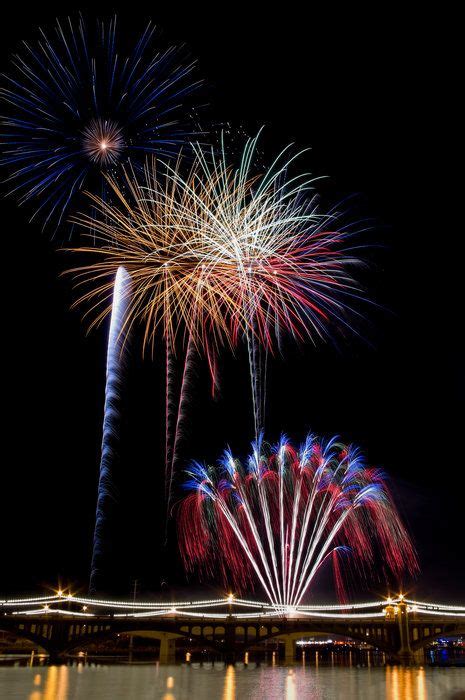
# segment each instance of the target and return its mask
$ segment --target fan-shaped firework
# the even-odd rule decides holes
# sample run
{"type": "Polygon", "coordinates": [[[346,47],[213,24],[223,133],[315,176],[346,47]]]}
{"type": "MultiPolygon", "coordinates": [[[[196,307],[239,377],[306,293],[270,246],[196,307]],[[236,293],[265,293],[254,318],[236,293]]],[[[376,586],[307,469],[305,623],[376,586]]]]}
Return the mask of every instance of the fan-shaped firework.
{"type": "Polygon", "coordinates": [[[21,203],[34,199],[39,200],[35,214],[40,213],[46,223],[52,221],[58,225],[72,200],[84,185],[101,192],[101,169],[113,171],[117,163],[129,159],[136,163],[148,152],[167,155],[177,154],[180,146],[195,130],[190,109],[185,100],[198,84],[192,77],[193,63],[186,62],[184,53],[180,48],[157,49],[154,44],[154,27],[149,23],[133,48],[123,46],[116,30],[116,18],[106,22],[98,21],[90,30],[80,17],[75,23],[70,19],[57,23],[52,35],[41,30],[38,41],[23,43],[21,51],[12,58],[13,71],[3,75],[0,96],[3,104],[0,163],[8,169],[9,192],[16,195],[21,203]]]}
{"type": "Polygon", "coordinates": [[[299,450],[295,450],[285,436],[271,449],[260,438],[252,446],[252,452],[245,463],[239,462],[228,449],[216,468],[193,463],[188,471],[190,478],[185,487],[193,492],[185,498],[180,509],[178,526],[181,550],[188,570],[202,570],[211,576],[221,571],[224,581],[240,590],[256,577],[272,603],[282,609],[298,605],[311,587],[316,575],[328,560],[333,561],[337,586],[343,585],[337,557],[344,552],[353,557],[358,570],[369,574],[372,566],[379,567],[399,579],[405,573],[414,573],[417,568],[416,555],[387,488],[384,475],[379,469],[367,468],[357,448],[341,444],[334,438],[326,442],[309,435],[299,450]]]}

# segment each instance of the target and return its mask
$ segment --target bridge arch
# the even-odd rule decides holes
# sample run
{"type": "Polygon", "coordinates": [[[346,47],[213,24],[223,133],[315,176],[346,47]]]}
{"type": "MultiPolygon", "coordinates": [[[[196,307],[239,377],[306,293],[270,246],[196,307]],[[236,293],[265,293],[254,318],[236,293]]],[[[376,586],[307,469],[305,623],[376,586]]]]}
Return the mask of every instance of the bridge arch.
{"type": "Polygon", "coordinates": [[[23,630],[19,628],[4,627],[0,626],[0,631],[5,632],[17,638],[29,641],[35,646],[39,648],[40,652],[49,655],[54,651],[48,639],[40,634],[34,633],[29,630],[23,630]]]}
{"type": "Polygon", "coordinates": [[[69,640],[59,652],[63,655],[68,655],[78,648],[84,649],[91,645],[124,636],[154,639],[160,641],[159,660],[163,663],[170,663],[175,661],[175,648],[176,640],[186,638],[186,634],[172,631],[141,629],[135,628],[124,629],[116,628],[96,631],[92,631],[88,634],[81,636],[76,636],[69,640]]]}
{"type": "Polygon", "coordinates": [[[435,641],[442,638],[446,637],[450,637],[461,636],[465,635],[465,625],[462,626],[452,627],[452,629],[444,629],[439,632],[435,633],[431,635],[424,636],[416,640],[410,642],[411,649],[415,652],[428,646],[435,641]]]}
{"type": "MultiPolygon", "coordinates": [[[[264,635],[258,635],[252,639],[248,639],[246,643],[246,649],[269,640],[275,639],[283,641],[286,639],[292,640],[294,643],[299,640],[305,638],[324,635],[341,637],[358,642],[363,642],[384,652],[391,655],[398,649],[393,649],[392,640],[385,639],[383,635],[373,634],[371,630],[367,636],[365,629],[359,632],[345,628],[338,628],[334,626],[310,626],[304,625],[290,630],[274,628],[268,633],[264,635]]],[[[377,630],[378,626],[374,626],[377,630]]]]}

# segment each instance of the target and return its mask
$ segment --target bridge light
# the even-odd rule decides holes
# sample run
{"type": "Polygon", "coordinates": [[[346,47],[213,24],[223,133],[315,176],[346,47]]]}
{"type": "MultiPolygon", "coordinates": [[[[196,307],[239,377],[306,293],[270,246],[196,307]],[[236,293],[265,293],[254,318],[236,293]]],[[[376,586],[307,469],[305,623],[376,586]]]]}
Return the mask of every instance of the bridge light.
{"type": "Polygon", "coordinates": [[[49,606],[50,605],[46,604],[44,606],[44,611],[47,611],[45,612],[49,611],[49,606]]]}
{"type": "Polygon", "coordinates": [[[403,601],[404,600],[404,596],[401,592],[398,597],[400,601],[403,601]]]}
{"type": "Polygon", "coordinates": [[[232,604],[234,599],[234,595],[233,593],[229,593],[227,599],[229,604],[232,604]]]}
{"type": "Polygon", "coordinates": [[[63,596],[63,592],[60,588],[57,592],[57,594],[60,598],[61,597],[63,596]]]}
{"type": "Polygon", "coordinates": [[[85,605],[83,605],[82,608],[83,611],[86,611],[87,610],[87,606],[85,605]]]}

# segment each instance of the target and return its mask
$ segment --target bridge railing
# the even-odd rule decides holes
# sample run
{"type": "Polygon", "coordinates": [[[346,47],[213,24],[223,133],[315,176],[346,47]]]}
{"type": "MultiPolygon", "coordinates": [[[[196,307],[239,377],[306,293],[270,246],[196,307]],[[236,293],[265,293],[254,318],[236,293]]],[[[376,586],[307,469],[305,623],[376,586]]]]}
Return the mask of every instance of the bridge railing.
{"type": "Polygon", "coordinates": [[[38,596],[8,598],[0,601],[3,614],[16,615],[39,615],[50,614],[80,617],[110,616],[115,617],[181,617],[222,619],[284,618],[304,619],[315,618],[339,620],[388,618],[398,611],[401,604],[406,605],[408,612],[426,615],[460,618],[465,617],[465,606],[422,602],[405,598],[401,595],[391,598],[348,604],[328,604],[289,606],[284,605],[276,606],[266,602],[237,598],[231,595],[220,598],[195,601],[153,601],[115,600],[87,597],[59,591],[55,594],[38,596]]]}

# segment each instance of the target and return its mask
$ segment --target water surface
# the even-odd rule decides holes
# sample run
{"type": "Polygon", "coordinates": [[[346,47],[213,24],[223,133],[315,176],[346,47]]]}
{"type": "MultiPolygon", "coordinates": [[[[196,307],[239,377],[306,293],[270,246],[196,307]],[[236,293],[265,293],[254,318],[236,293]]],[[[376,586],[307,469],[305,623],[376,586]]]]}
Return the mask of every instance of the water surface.
{"type": "Polygon", "coordinates": [[[228,666],[217,664],[164,666],[154,665],[82,665],[73,666],[15,667],[0,667],[0,698],[11,700],[154,700],[158,699],[167,700],[271,700],[275,698],[291,700],[313,699],[322,700],[344,699],[379,700],[386,698],[390,700],[462,700],[465,696],[465,669],[420,667],[408,668],[393,666],[366,668],[320,668],[298,665],[294,667],[242,665],[228,666]]]}

